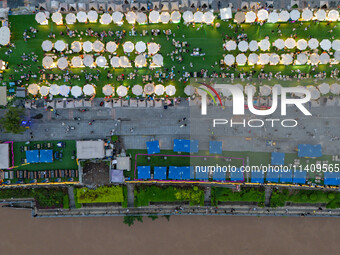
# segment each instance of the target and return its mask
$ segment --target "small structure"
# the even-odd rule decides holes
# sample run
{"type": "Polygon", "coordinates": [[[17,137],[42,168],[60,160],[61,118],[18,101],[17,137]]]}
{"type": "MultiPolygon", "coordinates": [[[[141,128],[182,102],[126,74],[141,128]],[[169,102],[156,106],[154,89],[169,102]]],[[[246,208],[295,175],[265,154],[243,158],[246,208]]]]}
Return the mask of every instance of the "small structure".
{"type": "Polygon", "coordinates": [[[76,142],[77,154],[77,159],[101,159],[105,157],[104,142],[103,140],[97,140],[95,141],[78,141],[76,142]]]}
{"type": "Polygon", "coordinates": [[[146,142],[146,146],[147,148],[148,154],[155,154],[160,153],[160,149],[159,142],[157,139],[156,141],[152,141],[146,142]]]}
{"type": "Polygon", "coordinates": [[[312,158],[321,157],[322,155],[322,148],[321,144],[314,145],[308,144],[299,144],[298,147],[298,157],[305,157],[312,158]]]}
{"type": "Polygon", "coordinates": [[[222,141],[210,141],[209,144],[209,153],[212,154],[222,154],[222,141]]]}
{"type": "Polygon", "coordinates": [[[1,143],[0,146],[0,169],[8,169],[10,166],[9,155],[10,157],[9,150],[9,144],[7,143],[1,143]]]}
{"type": "Polygon", "coordinates": [[[197,140],[192,140],[178,139],[174,139],[174,152],[183,152],[192,153],[196,153],[200,150],[198,148],[199,144],[199,141],[197,140]]]}
{"type": "Polygon", "coordinates": [[[285,153],[277,152],[272,152],[271,157],[271,165],[284,165],[285,153]]]}

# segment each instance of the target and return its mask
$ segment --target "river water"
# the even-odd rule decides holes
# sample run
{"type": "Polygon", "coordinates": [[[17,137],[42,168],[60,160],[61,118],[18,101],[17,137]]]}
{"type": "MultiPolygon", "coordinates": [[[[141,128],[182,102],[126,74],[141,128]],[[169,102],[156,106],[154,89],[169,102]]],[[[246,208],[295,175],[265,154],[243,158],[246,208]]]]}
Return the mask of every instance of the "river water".
{"type": "Polygon", "coordinates": [[[7,208],[0,208],[0,253],[6,255],[17,254],[46,254],[50,255],[70,254],[81,255],[92,254],[97,255],[106,254],[155,254],[159,255],[168,254],[176,255],[181,254],[219,254],[252,255],[311,254],[338,254],[340,247],[340,218],[268,217],[185,216],[171,216],[169,223],[165,218],[160,218],[154,221],[145,217],[143,223],[136,223],[131,228],[124,224],[121,217],[58,218],[48,219],[32,218],[29,210],[15,210],[7,208]]]}

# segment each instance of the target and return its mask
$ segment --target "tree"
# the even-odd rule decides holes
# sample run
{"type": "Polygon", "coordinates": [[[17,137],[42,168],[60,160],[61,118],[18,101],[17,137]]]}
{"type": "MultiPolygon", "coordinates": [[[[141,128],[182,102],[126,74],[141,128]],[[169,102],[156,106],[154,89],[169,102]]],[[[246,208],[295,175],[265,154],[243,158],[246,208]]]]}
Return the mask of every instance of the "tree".
{"type": "Polygon", "coordinates": [[[124,216],[124,221],[123,219],[124,224],[128,224],[126,225],[131,226],[133,225],[135,220],[136,220],[142,223],[143,221],[143,217],[141,216],[124,216]]]}
{"type": "Polygon", "coordinates": [[[23,108],[20,108],[10,107],[3,118],[1,120],[0,118],[0,123],[5,130],[5,132],[10,133],[19,134],[24,132],[26,130],[25,129],[22,125],[21,127],[22,117],[24,113],[23,108]]]}

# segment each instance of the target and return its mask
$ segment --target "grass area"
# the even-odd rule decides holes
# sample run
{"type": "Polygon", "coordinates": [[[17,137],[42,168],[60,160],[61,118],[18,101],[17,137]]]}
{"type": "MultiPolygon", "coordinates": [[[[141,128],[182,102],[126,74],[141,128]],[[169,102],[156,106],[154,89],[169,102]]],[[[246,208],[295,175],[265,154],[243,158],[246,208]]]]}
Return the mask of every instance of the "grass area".
{"type": "Polygon", "coordinates": [[[65,194],[63,197],[63,207],[64,209],[68,209],[69,207],[69,199],[68,195],[65,194]]]}
{"type": "Polygon", "coordinates": [[[118,202],[123,203],[124,201],[124,196],[123,187],[121,186],[101,186],[103,187],[99,187],[96,189],[80,188],[77,189],[77,199],[79,203],[103,203],[118,202]]]}
{"type": "Polygon", "coordinates": [[[257,202],[259,207],[260,206],[264,206],[265,198],[265,192],[263,188],[243,188],[239,191],[235,191],[231,189],[227,188],[217,187],[212,187],[211,194],[211,201],[212,205],[217,206],[219,201],[220,202],[257,202]]]}
{"type": "Polygon", "coordinates": [[[74,188],[74,193],[75,207],[77,208],[81,208],[82,206],[82,204],[78,202],[78,196],[77,195],[78,191],[77,193],[77,188],[74,188]]]}
{"type": "Polygon", "coordinates": [[[141,186],[135,187],[135,206],[137,207],[144,206],[148,206],[150,202],[173,202],[188,201],[192,205],[204,205],[204,191],[200,188],[196,186],[188,188],[184,188],[169,186],[170,187],[147,186],[141,186]]]}

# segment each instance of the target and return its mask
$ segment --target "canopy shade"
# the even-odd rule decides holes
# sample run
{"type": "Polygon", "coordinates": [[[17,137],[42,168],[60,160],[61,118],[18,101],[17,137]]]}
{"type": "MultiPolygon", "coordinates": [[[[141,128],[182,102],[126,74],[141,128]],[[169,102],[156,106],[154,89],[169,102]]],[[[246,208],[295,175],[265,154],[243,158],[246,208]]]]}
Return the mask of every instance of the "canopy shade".
{"type": "Polygon", "coordinates": [[[82,91],[81,87],[77,86],[74,86],[71,88],[71,92],[72,96],[77,98],[78,97],[82,95],[82,91]]]}
{"type": "Polygon", "coordinates": [[[329,84],[325,83],[323,83],[319,85],[318,88],[322,95],[323,94],[328,94],[330,92],[330,88],[329,84]]]}
{"type": "Polygon", "coordinates": [[[68,24],[72,24],[76,23],[77,19],[76,15],[73,13],[68,13],[66,16],[66,23],[68,24]]]}
{"type": "Polygon", "coordinates": [[[315,100],[320,98],[320,92],[316,87],[312,86],[308,86],[307,88],[311,93],[311,99],[315,100]]]}
{"type": "Polygon", "coordinates": [[[274,11],[270,13],[268,18],[268,22],[271,23],[277,23],[279,19],[279,14],[276,12],[274,11]]]}
{"type": "Polygon", "coordinates": [[[97,22],[98,18],[98,13],[96,11],[92,10],[90,11],[89,11],[87,15],[89,22],[97,22]]]}
{"type": "Polygon", "coordinates": [[[202,23],[203,21],[203,13],[201,11],[197,11],[196,13],[195,11],[194,18],[194,22],[197,23],[202,23]]]}
{"type": "Polygon", "coordinates": [[[150,83],[149,83],[145,85],[144,88],[144,92],[148,95],[152,94],[153,92],[154,94],[155,88],[154,84],[150,83]]]}
{"type": "Polygon", "coordinates": [[[253,85],[246,85],[245,88],[245,92],[250,91],[252,91],[253,94],[257,93],[256,92],[256,87],[253,85]]]}
{"type": "Polygon", "coordinates": [[[87,22],[87,14],[83,11],[81,11],[77,13],[77,18],[78,22],[83,23],[87,22]]]}
{"type": "Polygon", "coordinates": [[[169,86],[166,86],[165,91],[167,95],[171,96],[175,95],[176,91],[176,90],[175,86],[171,85],[167,85],[169,86]]]}
{"type": "Polygon", "coordinates": [[[61,13],[57,12],[56,12],[52,14],[52,21],[57,24],[62,24],[63,22],[62,23],[63,19],[61,13]]]}
{"type": "Polygon", "coordinates": [[[257,54],[253,53],[251,53],[248,57],[248,63],[249,65],[253,65],[257,64],[259,58],[257,54]]]}
{"type": "Polygon", "coordinates": [[[83,65],[83,61],[81,57],[77,56],[76,56],[72,58],[71,62],[72,66],[78,68],[82,66],[83,65]]]}
{"type": "Polygon", "coordinates": [[[205,12],[203,18],[203,22],[207,24],[212,24],[214,21],[215,17],[213,13],[214,12],[209,11],[207,12],[205,12]]]}
{"type": "Polygon", "coordinates": [[[183,18],[185,23],[189,23],[194,21],[194,14],[190,11],[185,11],[183,14],[183,18]]]}
{"type": "Polygon", "coordinates": [[[267,10],[263,9],[262,9],[258,11],[257,16],[259,21],[263,21],[267,20],[269,15],[267,10]]]}
{"type": "Polygon", "coordinates": [[[147,17],[145,13],[141,12],[137,13],[136,19],[137,23],[142,24],[146,24],[147,22],[147,17]]]}
{"type": "Polygon", "coordinates": [[[141,96],[143,93],[143,88],[142,86],[137,84],[136,86],[135,84],[132,88],[132,93],[137,96],[141,96]]]}
{"type": "Polygon", "coordinates": [[[94,62],[94,59],[92,55],[85,55],[83,59],[83,62],[85,66],[89,67],[93,66],[94,62]]]}
{"type": "Polygon", "coordinates": [[[60,68],[62,70],[66,69],[68,66],[68,62],[66,58],[65,57],[61,57],[60,59],[59,57],[57,64],[58,68],[60,68]]]}
{"type": "MultiPolygon", "coordinates": [[[[129,24],[135,24],[136,18],[136,14],[134,12],[130,11],[127,13],[126,14],[126,20],[127,20],[129,24]]],[[[115,20],[114,15],[112,15],[114,21],[115,23],[115,20]]]]}
{"type": "Polygon", "coordinates": [[[140,53],[141,53],[145,52],[146,48],[146,44],[142,41],[138,41],[135,46],[136,51],[140,53]]]}
{"type": "Polygon", "coordinates": [[[147,63],[145,56],[142,54],[138,55],[137,55],[135,59],[135,66],[138,67],[144,67],[148,64],[147,63]]]}
{"type": "Polygon", "coordinates": [[[159,96],[163,95],[165,91],[165,89],[163,85],[159,84],[155,86],[155,94],[159,96]]]}
{"type": "Polygon", "coordinates": [[[332,42],[331,41],[327,39],[323,39],[320,43],[320,47],[324,50],[326,51],[330,50],[332,46],[332,42]]]}
{"type": "Polygon", "coordinates": [[[27,92],[33,95],[37,95],[38,93],[40,88],[39,87],[37,84],[30,84],[27,89],[29,91],[27,92]]]}
{"type": "Polygon", "coordinates": [[[42,66],[43,64],[44,68],[51,68],[53,65],[53,58],[49,56],[45,56],[42,61],[42,66]]]}
{"type": "Polygon", "coordinates": [[[54,84],[50,86],[50,94],[54,95],[58,95],[60,91],[60,87],[58,85],[54,84]]]}
{"type": "MultiPolygon", "coordinates": [[[[115,24],[121,24],[123,21],[123,16],[124,16],[121,12],[117,11],[115,11],[112,15],[112,19],[115,24]]],[[[132,14],[128,14],[130,15],[125,17],[129,17],[128,23],[129,22],[130,24],[134,24],[135,23],[135,19],[136,17],[132,11],[132,14]]]]}
{"type": "Polygon", "coordinates": [[[340,40],[338,39],[337,39],[333,41],[332,44],[332,49],[336,51],[339,50],[340,50],[340,40]]]}
{"type": "Polygon", "coordinates": [[[77,53],[81,51],[82,49],[82,44],[78,41],[74,41],[73,43],[72,41],[71,47],[72,51],[77,53]]]}
{"type": "Polygon", "coordinates": [[[40,24],[47,24],[47,18],[45,13],[43,12],[38,12],[35,16],[35,20],[40,24]]]}
{"type": "Polygon", "coordinates": [[[291,11],[290,14],[290,19],[294,21],[296,21],[300,19],[300,12],[297,10],[295,9],[291,11]]]}
{"type": "Polygon", "coordinates": [[[45,86],[41,86],[40,89],[40,94],[43,96],[47,96],[49,93],[49,87],[45,86]]]}
{"type": "Polygon", "coordinates": [[[119,57],[112,57],[110,61],[111,66],[115,68],[118,68],[119,66],[119,57]]]}
{"type": "Polygon", "coordinates": [[[241,41],[240,43],[239,41],[238,48],[241,52],[246,52],[248,49],[248,42],[246,41],[241,41]]]}
{"type": "Polygon", "coordinates": [[[184,90],[184,93],[188,96],[192,96],[195,92],[196,91],[195,87],[194,87],[191,85],[187,85],[184,90]]]}
{"type": "Polygon", "coordinates": [[[269,63],[270,59],[270,55],[266,53],[261,53],[259,56],[259,63],[262,65],[267,65],[269,63]]]}
{"type": "Polygon", "coordinates": [[[245,16],[244,12],[237,12],[235,15],[235,19],[236,23],[237,23],[239,24],[244,22],[245,20],[245,16]]]}
{"type": "Polygon", "coordinates": [[[285,45],[288,49],[292,49],[295,48],[296,44],[296,42],[293,38],[289,38],[285,40],[285,45]]]}
{"type": "Polygon", "coordinates": [[[275,53],[271,53],[269,59],[270,65],[275,65],[279,64],[280,60],[280,56],[277,54],[275,53]]]}
{"type": "Polygon", "coordinates": [[[152,43],[148,43],[148,53],[152,55],[158,52],[159,50],[159,45],[157,43],[151,42],[152,43]]]}
{"type": "Polygon", "coordinates": [[[285,41],[281,39],[277,39],[276,41],[275,39],[274,45],[276,48],[280,50],[284,48],[285,46],[285,41]]]}
{"type": "Polygon", "coordinates": [[[67,97],[70,92],[70,87],[66,85],[61,85],[60,88],[59,94],[65,97],[67,97]]]}
{"type": "Polygon", "coordinates": [[[160,16],[160,19],[161,23],[165,24],[169,23],[170,19],[170,14],[167,12],[162,12],[160,16]]]}
{"type": "Polygon", "coordinates": [[[54,45],[54,46],[56,50],[61,52],[62,51],[66,48],[66,45],[64,41],[60,40],[58,40],[54,45]]]}
{"type": "Polygon", "coordinates": [[[243,54],[238,54],[236,58],[236,63],[239,65],[245,65],[247,61],[247,59],[246,55],[242,53],[243,54]]]}
{"type": "Polygon", "coordinates": [[[93,48],[92,45],[93,45],[92,42],[88,41],[87,41],[83,43],[83,50],[86,52],[91,52],[93,48]]]}
{"type": "Polygon", "coordinates": [[[104,49],[104,45],[101,41],[97,40],[92,44],[93,51],[98,52],[102,52],[104,49]]]}
{"type": "Polygon", "coordinates": [[[159,54],[155,54],[152,58],[152,64],[158,67],[163,66],[163,56],[159,54]]]}
{"type": "Polygon", "coordinates": [[[315,53],[314,53],[310,55],[310,61],[312,65],[317,65],[319,62],[319,54],[315,53]]]}
{"type": "Polygon", "coordinates": [[[322,21],[324,21],[326,18],[326,12],[323,10],[321,9],[317,11],[315,15],[317,20],[322,21]]]}
{"type": "Polygon", "coordinates": [[[250,41],[248,46],[250,51],[257,51],[258,49],[258,42],[254,40],[250,41]]]}
{"type": "Polygon", "coordinates": [[[174,11],[171,13],[171,17],[170,18],[173,23],[179,23],[181,19],[181,13],[178,11],[174,11]]]}
{"type": "Polygon", "coordinates": [[[302,65],[306,64],[308,60],[308,56],[304,53],[301,53],[297,55],[297,64],[302,65]]]}
{"type": "Polygon", "coordinates": [[[308,41],[308,45],[310,49],[316,49],[319,45],[319,43],[317,39],[313,38],[308,41]]]}
{"type": "Polygon", "coordinates": [[[94,86],[90,84],[86,84],[83,88],[83,91],[85,95],[90,96],[94,95],[95,94],[95,90],[94,86]]]}
{"type": "Polygon", "coordinates": [[[226,65],[230,66],[234,64],[235,62],[235,57],[233,55],[229,54],[228,54],[224,57],[224,61],[226,65]]]}
{"type": "Polygon", "coordinates": [[[127,68],[125,67],[130,67],[131,65],[130,61],[129,60],[126,56],[121,56],[119,59],[119,65],[122,67],[127,68]]]}
{"type": "Polygon", "coordinates": [[[263,85],[265,86],[261,86],[260,89],[260,94],[263,96],[269,96],[271,93],[271,87],[267,86],[269,85],[263,85]]]}
{"type": "Polygon", "coordinates": [[[128,41],[124,43],[123,46],[124,52],[131,53],[134,49],[134,44],[130,41],[128,41]]]}
{"type": "Polygon", "coordinates": [[[107,65],[107,61],[105,57],[104,56],[100,56],[96,58],[96,65],[99,67],[105,67],[107,65]]]}
{"type": "Polygon", "coordinates": [[[292,64],[293,60],[293,58],[291,54],[284,54],[281,56],[282,60],[282,64],[287,65],[288,65],[292,64]]]}
{"type": "Polygon", "coordinates": [[[108,84],[106,85],[102,88],[103,95],[104,94],[106,96],[110,96],[114,94],[114,90],[112,86],[108,84]]]}
{"type": "Polygon", "coordinates": [[[332,94],[339,95],[340,93],[340,85],[336,83],[332,84],[330,87],[330,91],[332,94]]]}
{"type": "Polygon", "coordinates": [[[264,39],[259,42],[259,46],[262,51],[266,51],[270,49],[270,43],[268,39],[264,39]]]}
{"type": "Polygon", "coordinates": [[[330,58],[329,54],[326,53],[322,53],[320,56],[320,57],[319,61],[320,59],[320,64],[329,64],[330,60],[330,58]]]}
{"type": "Polygon", "coordinates": [[[313,12],[311,10],[307,9],[305,9],[304,11],[303,9],[302,15],[302,19],[305,21],[310,21],[313,17],[313,12]]]}
{"type": "Polygon", "coordinates": [[[116,91],[118,96],[122,97],[126,96],[128,91],[126,87],[121,85],[121,86],[118,87],[116,91]]]}
{"type": "Polygon", "coordinates": [[[287,12],[289,11],[284,10],[280,12],[279,17],[279,21],[282,22],[287,22],[289,20],[290,16],[291,15],[287,12]]]}
{"type": "Polygon", "coordinates": [[[256,14],[252,11],[248,12],[247,12],[245,16],[245,22],[250,23],[251,23],[255,22],[256,18],[256,14]]]}
{"type": "Polygon", "coordinates": [[[149,22],[152,23],[159,23],[160,21],[160,15],[158,11],[153,10],[153,12],[152,10],[149,14],[149,22]]]}
{"type": "Polygon", "coordinates": [[[330,10],[328,14],[328,16],[327,16],[329,21],[337,21],[339,18],[339,12],[336,10],[330,10]]]}
{"type": "Polygon", "coordinates": [[[110,24],[112,22],[112,18],[110,14],[106,13],[105,13],[101,16],[100,21],[100,23],[106,25],[110,24]]]}
{"type": "Polygon", "coordinates": [[[42,47],[43,51],[51,51],[53,47],[53,45],[51,41],[47,40],[45,40],[44,42],[43,40],[42,47]]]}
{"type": "Polygon", "coordinates": [[[113,41],[111,41],[107,43],[106,46],[106,50],[111,53],[115,52],[117,49],[117,44],[113,41]]]}
{"type": "Polygon", "coordinates": [[[233,51],[236,50],[237,46],[236,42],[232,40],[229,40],[225,45],[227,50],[229,51],[233,51]]]}
{"type": "Polygon", "coordinates": [[[305,39],[301,39],[297,41],[297,48],[300,50],[305,50],[307,48],[308,44],[306,40],[305,39]]]}

